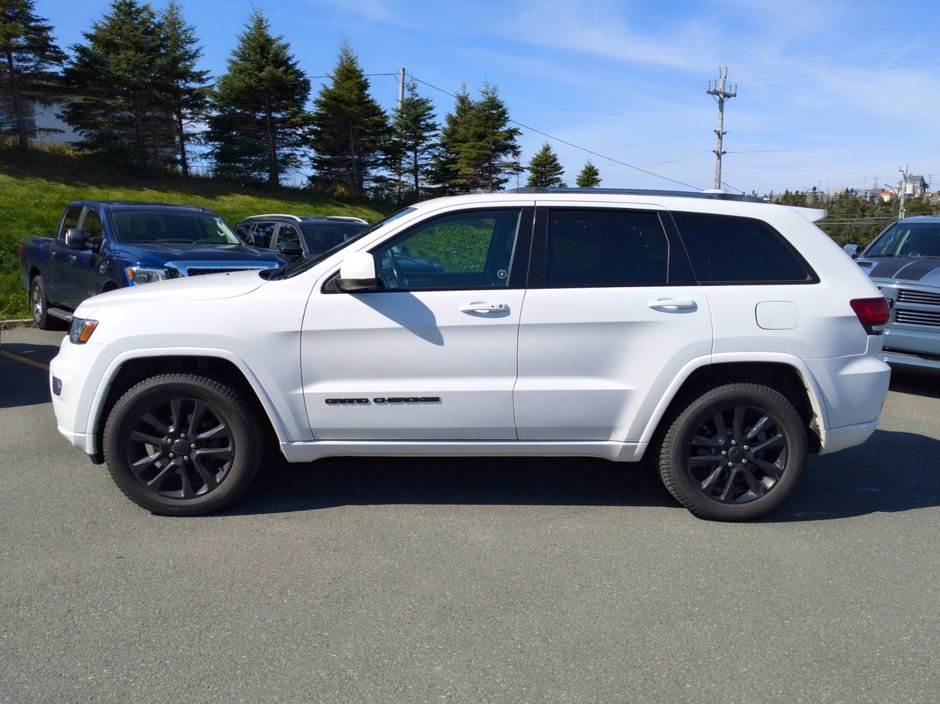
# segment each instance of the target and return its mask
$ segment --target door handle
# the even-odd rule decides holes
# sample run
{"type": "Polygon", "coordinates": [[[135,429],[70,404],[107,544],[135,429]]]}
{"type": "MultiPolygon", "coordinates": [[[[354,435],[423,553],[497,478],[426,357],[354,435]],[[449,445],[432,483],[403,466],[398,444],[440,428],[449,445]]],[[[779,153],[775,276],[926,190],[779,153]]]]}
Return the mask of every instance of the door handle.
{"type": "Polygon", "coordinates": [[[691,299],[676,299],[664,298],[647,302],[648,307],[654,309],[677,310],[690,310],[698,308],[695,300],[691,299]]]}
{"type": "Polygon", "coordinates": [[[471,302],[471,303],[461,305],[460,311],[464,313],[504,314],[509,312],[509,305],[501,303],[471,302]]]}

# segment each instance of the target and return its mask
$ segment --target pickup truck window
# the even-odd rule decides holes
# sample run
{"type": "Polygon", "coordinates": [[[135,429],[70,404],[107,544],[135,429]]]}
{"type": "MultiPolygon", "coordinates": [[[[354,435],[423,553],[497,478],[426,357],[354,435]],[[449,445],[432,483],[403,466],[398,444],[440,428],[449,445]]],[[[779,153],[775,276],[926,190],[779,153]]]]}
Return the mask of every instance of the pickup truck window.
{"type": "Polygon", "coordinates": [[[65,212],[60,230],[58,234],[59,239],[64,239],[66,231],[70,228],[78,228],[81,214],[83,209],[81,205],[74,205],[67,208],[65,212]]]}
{"type": "Polygon", "coordinates": [[[111,219],[117,240],[125,243],[148,243],[237,244],[241,241],[221,219],[211,213],[197,212],[170,212],[163,210],[135,210],[117,211],[111,213],[111,219]]]}
{"type": "Polygon", "coordinates": [[[87,239],[99,239],[103,237],[104,233],[104,229],[102,221],[97,211],[87,208],[82,226],[84,234],[87,239]]]}

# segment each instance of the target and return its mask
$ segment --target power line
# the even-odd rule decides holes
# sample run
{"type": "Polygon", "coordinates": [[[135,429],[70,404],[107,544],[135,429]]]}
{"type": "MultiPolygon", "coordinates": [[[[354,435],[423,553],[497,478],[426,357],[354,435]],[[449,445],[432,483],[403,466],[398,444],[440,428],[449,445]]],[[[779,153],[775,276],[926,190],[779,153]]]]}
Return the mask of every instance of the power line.
{"type": "MultiPolygon", "coordinates": [[[[657,178],[694,190],[699,191],[704,189],[683,182],[639,167],[592,150],[515,120],[508,118],[508,122],[515,124],[522,128],[584,152],[588,154],[657,178]]],[[[456,99],[457,95],[421,79],[413,74],[409,74],[411,79],[419,83],[456,99]]]]}

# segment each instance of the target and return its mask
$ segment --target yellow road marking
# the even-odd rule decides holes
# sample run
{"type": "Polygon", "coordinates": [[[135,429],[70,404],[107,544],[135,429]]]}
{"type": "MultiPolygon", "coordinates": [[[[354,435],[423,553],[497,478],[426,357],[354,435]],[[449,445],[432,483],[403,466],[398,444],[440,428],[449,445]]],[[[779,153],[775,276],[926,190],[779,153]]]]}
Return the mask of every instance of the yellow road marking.
{"type": "Polygon", "coordinates": [[[36,361],[10,352],[0,350],[0,356],[6,357],[13,360],[18,361],[45,371],[49,371],[48,365],[36,361]]]}

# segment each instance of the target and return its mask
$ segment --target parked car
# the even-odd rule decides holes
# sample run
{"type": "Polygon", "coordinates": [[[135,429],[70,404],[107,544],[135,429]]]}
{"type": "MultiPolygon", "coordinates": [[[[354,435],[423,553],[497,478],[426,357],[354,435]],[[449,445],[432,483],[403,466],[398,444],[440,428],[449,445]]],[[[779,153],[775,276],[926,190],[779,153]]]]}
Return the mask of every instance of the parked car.
{"type": "Polygon", "coordinates": [[[50,328],[69,320],[74,309],[86,298],[110,290],[173,278],[250,269],[277,268],[287,262],[272,252],[262,252],[243,244],[220,216],[202,207],[127,201],[88,201],[72,202],[64,209],[55,237],[34,236],[23,239],[18,246],[21,280],[29,295],[33,320],[39,328],[50,328]]]}
{"type": "Polygon", "coordinates": [[[891,309],[890,319],[884,332],[883,357],[892,364],[940,369],[940,216],[913,216],[901,219],[889,226],[860,253],[856,245],[847,245],[846,250],[855,257],[858,264],[887,298],[891,309]]]}
{"type": "Polygon", "coordinates": [[[369,227],[368,222],[360,218],[348,216],[300,216],[285,214],[252,215],[236,224],[236,232],[250,245],[266,249],[272,249],[290,260],[315,257],[342,244],[369,227]]]}
{"type": "Polygon", "coordinates": [[[758,517],[778,506],[795,487],[808,452],[824,455],[862,443],[874,432],[888,388],[890,369],[879,356],[888,302],[853,262],[814,224],[825,212],[718,194],[523,189],[432,200],[405,209],[344,246],[290,268],[179,280],[96,296],[81,304],[50,371],[53,403],[59,431],[96,462],[105,462],[115,482],[132,501],[158,514],[191,515],[221,509],[245,491],[262,464],[266,438],[274,438],[290,463],[331,456],[591,456],[632,463],[652,454],[670,494],[697,516],[739,521],[758,517]],[[408,272],[398,258],[423,258],[438,265],[408,272]]]}

